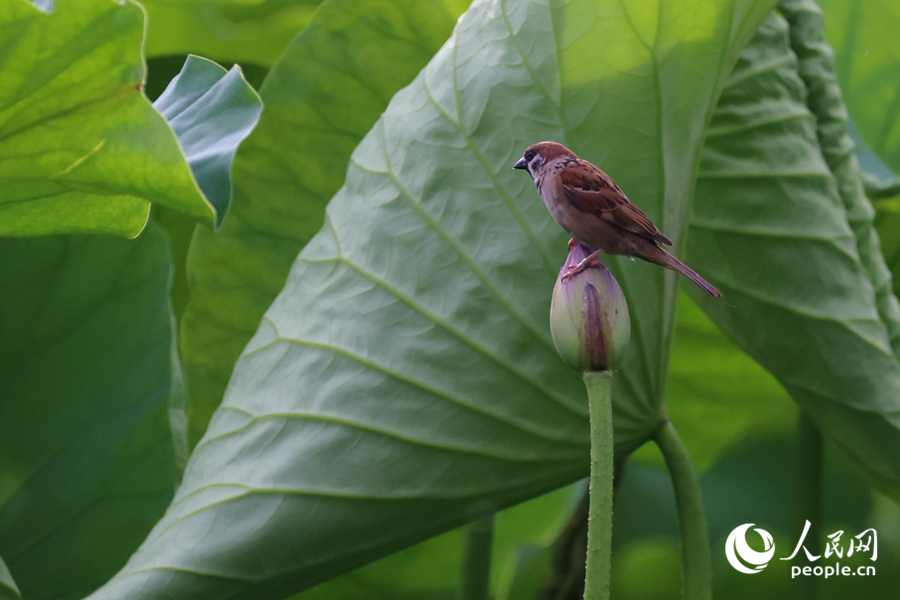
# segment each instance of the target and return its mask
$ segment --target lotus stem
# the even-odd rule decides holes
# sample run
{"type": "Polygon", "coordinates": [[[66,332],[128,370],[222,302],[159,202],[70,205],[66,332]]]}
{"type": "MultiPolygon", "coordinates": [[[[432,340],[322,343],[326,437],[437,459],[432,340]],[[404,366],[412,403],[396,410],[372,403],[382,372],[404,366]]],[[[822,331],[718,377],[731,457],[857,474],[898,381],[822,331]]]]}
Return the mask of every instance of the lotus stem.
{"type": "Polygon", "coordinates": [[[584,374],[583,378],[588,392],[591,436],[591,466],[585,589],[584,600],[608,600],[610,591],[611,547],[613,499],[613,458],[612,391],[613,373],[609,371],[591,371],[584,374]]]}

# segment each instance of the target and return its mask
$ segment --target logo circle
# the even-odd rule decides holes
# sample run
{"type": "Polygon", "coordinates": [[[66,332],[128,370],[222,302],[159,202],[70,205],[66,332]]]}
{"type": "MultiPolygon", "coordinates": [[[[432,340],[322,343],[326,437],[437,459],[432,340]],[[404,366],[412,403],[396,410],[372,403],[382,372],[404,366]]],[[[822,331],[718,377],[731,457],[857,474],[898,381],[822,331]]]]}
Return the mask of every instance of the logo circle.
{"type": "Polygon", "coordinates": [[[737,526],[727,537],[725,550],[727,559],[731,566],[742,573],[753,574],[762,571],[773,557],[775,549],[772,536],[765,530],[758,528],[753,528],[763,540],[765,550],[761,552],[756,551],[749,547],[746,541],[746,532],[755,524],[750,523],[737,526]],[[751,564],[753,568],[747,567],[744,563],[751,564]]]}

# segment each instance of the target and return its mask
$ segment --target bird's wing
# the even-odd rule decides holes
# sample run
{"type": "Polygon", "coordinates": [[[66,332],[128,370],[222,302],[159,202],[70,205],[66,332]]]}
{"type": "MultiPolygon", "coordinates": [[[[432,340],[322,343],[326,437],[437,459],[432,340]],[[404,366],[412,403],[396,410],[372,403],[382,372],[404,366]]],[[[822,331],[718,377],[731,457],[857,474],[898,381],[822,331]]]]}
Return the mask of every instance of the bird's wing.
{"type": "Polygon", "coordinates": [[[565,197],[575,208],[598,217],[622,229],[666,245],[672,245],[671,241],[659,231],[640,209],[635,206],[609,176],[589,163],[578,161],[578,163],[571,163],[558,171],[565,197]]]}

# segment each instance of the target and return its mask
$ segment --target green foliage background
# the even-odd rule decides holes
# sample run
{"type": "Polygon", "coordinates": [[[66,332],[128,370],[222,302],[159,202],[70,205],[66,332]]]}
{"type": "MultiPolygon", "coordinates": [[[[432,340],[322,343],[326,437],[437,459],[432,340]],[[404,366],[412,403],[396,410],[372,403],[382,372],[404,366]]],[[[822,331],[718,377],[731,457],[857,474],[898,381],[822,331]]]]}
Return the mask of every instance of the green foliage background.
{"type": "Polygon", "coordinates": [[[794,596],[786,567],[774,564],[750,581],[724,562],[723,539],[738,523],[754,522],[774,533],[778,549],[793,547],[794,433],[798,403],[827,437],[824,531],[879,529],[878,576],[821,582],[822,597],[881,596],[899,584],[900,382],[896,289],[900,250],[895,174],[900,168],[900,43],[893,33],[900,15],[893,2],[822,1],[835,62],[819,38],[818,8],[809,2],[729,1],[594,2],[327,0],[320,4],[281,0],[149,0],[143,5],[102,0],[6,1],[0,13],[0,350],[0,598],[174,597],[447,598],[454,596],[460,525],[487,510],[499,510],[491,586],[497,598],[531,598],[553,578],[552,547],[583,492],[574,482],[587,474],[587,410],[581,381],[555,355],[546,321],[551,289],[566,243],[527,179],[508,167],[537,139],[557,139],[608,171],[696,268],[725,293],[726,303],[705,298],[664,270],[619,259],[608,261],[627,294],[634,325],[630,354],[615,381],[616,452],[629,460],[615,504],[613,595],[624,599],[678,597],[677,535],[670,486],[647,439],[667,416],[679,430],[701,475],[712,538],[717,595],[730,598],[794,596]],[[844,100],[863,143],[865,178],[851,152],[844,100]]]}

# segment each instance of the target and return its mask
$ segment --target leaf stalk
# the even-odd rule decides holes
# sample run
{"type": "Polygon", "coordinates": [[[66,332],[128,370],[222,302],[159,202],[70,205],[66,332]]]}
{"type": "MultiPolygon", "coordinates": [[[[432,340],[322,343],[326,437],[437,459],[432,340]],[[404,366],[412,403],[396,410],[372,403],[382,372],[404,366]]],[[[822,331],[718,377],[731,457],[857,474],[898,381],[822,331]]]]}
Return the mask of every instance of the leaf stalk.
{"type": "MultiPolygon", "coordinates": [[[[794,530],[798,539],[803,531],[807,520],[811,521],[806,541],[811,547],[818,547],[821,536],[821,486],[823,439],[821,434],[805,411],[801,411],[798,426],[798,446],[797,499],[794,530]]],[[[817,596],[816,577],[798,577],[797,582],[798,600],[815,600],[817,596]]],[[[797,553],[795,560],[798,566],[808,566],[802,553],[797,553]]]]}
{"type": "Polygon", "coordinates": [[[712,574],[707,525],[698,478],[686,449],[672,424],[667,420],[655,435],[655,441],[663,454],[674,488],[679,528],[681,536],[683,598],[691,600],[712,600],[712,574]]]}
{"type": "Polygon", "coordinates": [[[467,524],[463,531],[463,548],[460,575],[460,584],[457,596],[459,600],[488,600],[489,594],[491,559],[494,525],[494,514],[492,513],[467,524]]]}

